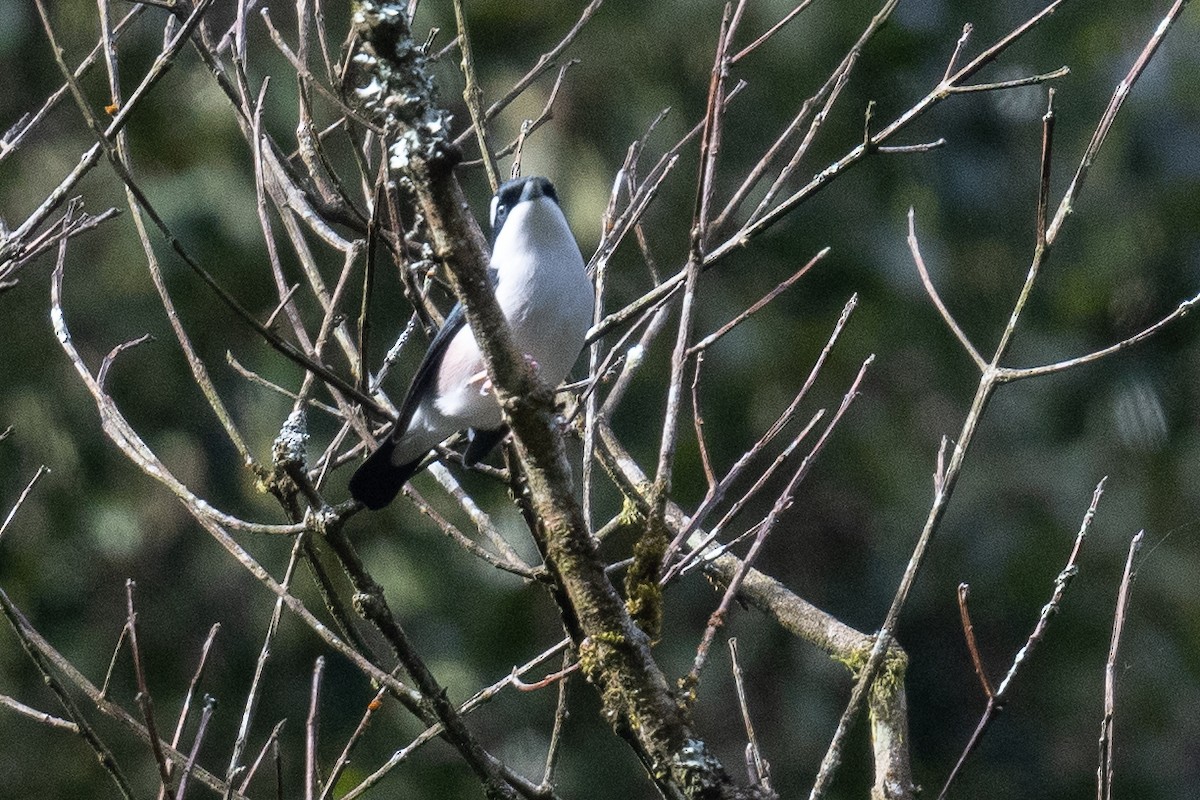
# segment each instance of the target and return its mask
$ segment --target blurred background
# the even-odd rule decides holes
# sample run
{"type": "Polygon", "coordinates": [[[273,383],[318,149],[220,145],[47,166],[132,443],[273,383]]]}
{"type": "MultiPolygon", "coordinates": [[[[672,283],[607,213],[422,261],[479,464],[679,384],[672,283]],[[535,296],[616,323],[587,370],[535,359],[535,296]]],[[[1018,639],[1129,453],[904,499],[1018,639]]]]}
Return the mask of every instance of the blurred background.
{"type": "MultiPolygon", "coordinates": [[[[1104,669],[1118,584],[1131,535],[1146,529],[1118,670],[1116,793],[1131,798],[1186,798],[1200,782],[1200,431],[1197,426],[1200,327],[1189,317],[1146,344],[1069,373],[1001,388],[988,408],[928,564],[909,602],[897,637],[911,658],[907,685],[915,779],[934,796],[985,707],[962,637],[955,587],[969,582],[979,650],[997,682],[1048,600],[1097,481],[1110,479],[1065,604],[951,796],[1061,799],[1094,797],[1104,669]]],[[[709,447],[719,472],[746,450],[792,397],[852,293],[860,305],[806,407],[835,406],[865,357],[877,355],[859,397],[757,564],[826,611],[867,633],[880,625],[927,512],[940,438],[958,434],[978,376],[924,294],[905,243],[907,209],[914,208],[923,254],[944,299],[981,352],[992,352],[1032,256],[1044,86],[950,97],[890,143],[948,142],[928,154],[876,155],[858,165],[701,280],[697,332],[713,331],[828,245],[830,256],[764,311],[708,352],[701,395],[709,447]]],[[[220,700],[199,762],[222,774],[274,599],[101,434],[96,407],[55,340],[48,316],[51,257],[46,255],[0,295],[0,432],[0,510],[7,512],[40,464],[50,467],[0,542],[0,585],[43,634],[94,682],[101,682],[125,617],[125,578],[136,580],[141,638],[157,709],[172,724],[210,624],[222,624],[202,690],[220,700]]],[[[1200,19],[1193,7],[1172,31],[1125,106],[1035,290],[1008,363],[1030,366],[1078,355],[1133,335],[1200,290],[1200,19]]],[[[722,4],[607,1],[564,56],[580,60],[568,72],[550,121],[526,143],[524,171],[554,179],[585,254],[594,250],[610,188],[629,145],[665,107],[672,109],[645,146],[644,170],[702,117],[722,4]]],[[[122,412],[182,481],[218,507],[260,521],[283,522],[277,503],[257,491],[190,378],[126,214],[77,240],[68,249],[65,306],[76,344],[94,371],[111,347],[147,332],[156,339],[118,359],[108,381],[122,412]]],[[[562,637],[547,594],[474,561],[404,503],[354,520],[351,533],[434,672],[459,702],[562,637]]],[[[249,308],[264,317],[276,304],[256,212],[252,160],[225,101],[195,53],[187,49],[129,125],[136,174],[175,234],[249,308]]],[[[964,23],[974,23],[968,58],[1039,10],[1040,2],[905,1],[868,48],[791,189],[860,142],[868,100],[879,130],[939,82],[964,23]]],[[[1169,5],[1071,1],[978,76],[985,82],[1071,68],[1056,86],[1053,205],[1062,194],[1109,98],[1169,5]]],[[[738,637],[758,735],[781,797],[806,794],[850,690],[844,669],[750,610],[736,609],[727,631],[738,637]]],[[[730,107],[716,194],[722,204],[805,99],[822,84],[878,8],[867,2],[817,4],[733,70],[749,85],[730,107]]],[[[264,462],[291,404],[234,374],[225,353],[291,388],[300,375],[230,315],[164,245],[158,248],[179,313],[253,450],[264,462]]],[[[106,796],[116,793],[82,741],[0,708],[0,798],[106,796]]],[[[495,1],[466,4],[485,99],[500,97],[578,18],[583,2],[520,4],[495,1]]],[[[575,679],[558,784],[564,798],[654,797],[632,753],[605,726],[594,690],[575,679]]],[[[249,749],[253,752],[281,717],[286,797],[300,792],[310,672],[321,643],[285,614],[249,749]]],[[[68,97],[18,151],[0,161],[0,219],[16,228],[94,141],[68,97]]],[[[0,3],[0,129],[35,110],[62,82],[32,2],[0,3]]],[[[504,694],[469,720],[483,743],[520,770],[540,778],[556,691],[504,694]]],[[[613,423],[648,471],[656,455],[673,324],[656,347],[613,423]]],[[[665,274],[685,262],[697,163],[694,143],[646,216],[650,248],[665,274]]],[[[420,798],[481,797],[480,786],[448,746],[436,741],[391,775],[379,794],[420,798]]],[[[718,594],[697,575],[670,589],[658,657],[671,677],[683,675],[718,594]]],[[[730,769],[740,770],[744,742],[723,644],[700,683],[697,725],[730,769]]],[[[250,75],[273,75],[264,125],[286,152],[295,147],[296,86],[257,15],[251,15],[250,75]]],[[[329,658],[322,709],[322,758],[333,760],[373,692],[344,660],[329,658]]],[[[7,625],[0,629],[0,692],[46,711],[60,711],[7,625]]],[[[389,703],[358,751],[348,779],[360,779],[420,730],[389,703]]],[[[61,0],[49,9],[69,64],[83,59],[100,34],[93,3],[61,0]]],[[[151,8],[121,37],[121,66],[129,92],[161,47],[164,12],[151,8]]],[[[155,785],[153,760],[140,742],[93,714],[122,767],[146,793],[155,785]]],[[[611,311],[649,286],[643,258],[629,241],[611,262],[611,311]]],[[[504,143],[545,105],[555,75],[551,70],[493,124],[493,140],[504,143]]],[[[524,554],[534,551],[503,491],[472,475],[464,480],[524,554]]],[[[690,510],[705,492],[695,440],[685,423],[674,483],[678,501],[690,510]]],[[[867,729],[859,726],[833,797],[863,797],[871,781],[867,729]]],[[[393,271],[381,270],[377,354],[407,319],[393,271]]],[[[119,181],[103,163],[78,188],[90,213],[125,204],[119,181]]],[[[750,0],[735,48],[748,43],[788,12],[791,3],[750,0]]],[[[436,66],[456,130],[468,124],[456,52],[436,66]]],[[[242,544],[279,576],[291,548],[285,539],[242,537],[242,544]]],[[[435,50],[454,35],[450,3],[424,0],[415,28],[441,27],[435,50]]],[[[118,660],[111,694],[132,710],[134,687],[127,652],[118,660]]],[[[489,193],[481,169],[460,172],[482,221],[489,193]]],[[[333,43],[348,30],[347,7],[324,4],[333,43]]],[[[109,101],[100,69],[82,80],[97,111],[109,101]]],[[[295,45],[294,11],[277,2],[270,15],[295,45]]],[[[323,449],[334,425],[314,415],[312,453],[323,449]]],[[[223,31],[236,4],[216,3],[210,21],[223,31]]],[[[618,509],[613,492],[599,492],[597,520],[618,509]]],[[[301,575],[296,593],[319,609],[310,579],[301,575]]],[[[330,500],[344,499],[345,470],[329,483],[330,500]]],[[[627,557],[630,541],[611,541],[606,557],[627,557]]],[[[387,386],[398,399],[408,371],[387,386]]],[[[341,259],[324,252],[330,276],[341,259]]],[[[765,514],[769,496],[745,520],[765,514]]]]}

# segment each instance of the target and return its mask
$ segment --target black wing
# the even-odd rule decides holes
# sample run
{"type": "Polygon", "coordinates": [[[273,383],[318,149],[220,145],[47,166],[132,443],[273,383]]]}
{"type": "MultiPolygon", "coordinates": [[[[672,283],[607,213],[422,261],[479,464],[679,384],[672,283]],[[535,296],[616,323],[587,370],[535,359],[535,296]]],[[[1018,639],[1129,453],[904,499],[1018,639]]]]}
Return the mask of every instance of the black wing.
{"type": "Polygon", "coordinates": [[[435,335],[414,375],[400,408],[398,418],[388,436],[397,438],[406,431],[424,394],[435,382],[438,369],[453,338],[465,326],[466,318],[461,303],[457,303],[446,317],[443,325],[435,335]]]}
{"type": "MultiPolygon", "coordinates": [[[[389,435],[395,437],[402,435],[407,429],[423,395],[436,379],[437,370],[444,356],[449,344],[466,323],[465,312],[461,303],[456,303],[446,317],[442,326],[435,335],[415,373],[399,412],[396,424],[389,435]]],[[[494,291],[498,283],[498,271],[489,267],[487,276],[494,291]]]]}
{"type": "MultiPolygon", "coordinates": [[[[375,452],[370,455],[351,477],[349,488],[351,495],[370,509],[376,510],[389,504],[406,482],[420,470],[425,454],[411,462],[397,465],[392,462],[392,456],[398,441],[407,429],[425,393],[433,384],[449,344],[466,323],[465,313],[460,303],[456,304],[446,318],[443,325],[431,342],[414,376],[400,409],[398,419],[375,452]]],[[[498,278],[495,270],[489,269],[489,278],[494,289],[498,278]]]]}

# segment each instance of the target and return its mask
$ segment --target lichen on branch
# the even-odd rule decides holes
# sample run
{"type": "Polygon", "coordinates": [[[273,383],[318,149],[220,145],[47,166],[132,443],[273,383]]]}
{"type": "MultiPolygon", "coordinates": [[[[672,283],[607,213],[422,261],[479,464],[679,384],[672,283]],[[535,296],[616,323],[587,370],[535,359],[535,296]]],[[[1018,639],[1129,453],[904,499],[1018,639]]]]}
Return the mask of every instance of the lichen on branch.
{"type": "Polygon", "coordinates": [[[360,0],[355,3],[351,23],[359,38],[357,50],[352,57],[344,93],[385,128],[388,138],[389,167],[403,174],[416,162],[428,164],[458,160],[457,151],[448,134],[452,116],[437,105],[436,89],[427,69],[426,57],[421,44],[413,40],[406,15],[405,4],[386,0],[360,0]]]}

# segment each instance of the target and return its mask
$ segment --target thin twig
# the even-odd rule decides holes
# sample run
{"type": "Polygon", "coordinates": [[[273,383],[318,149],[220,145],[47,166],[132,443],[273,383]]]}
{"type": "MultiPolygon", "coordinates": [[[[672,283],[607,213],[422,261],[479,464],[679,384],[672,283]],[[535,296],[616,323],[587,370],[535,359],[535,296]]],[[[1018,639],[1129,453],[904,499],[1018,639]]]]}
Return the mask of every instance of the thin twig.
{"type": "Polygon", "coordinates": [[[50,472],[49,468],[44,465],[40,465],[38,469],[23,490],[16,501],[10,509],[4,520],[0,525],[0,537],[2,537],[20,508],[23,504],[37,482],[42,476],[50,472]]]}
{"type": "Polygon", "coordinates": [[[831,247],[825,247],[798,270],[749,307],[740,313],[716,331],[693,344],[686,353],[690,357],[710,347],[738,326],[743,323],[767,305],[780,294],[789,288],[830,252],[831,247]]]}
{"type": "Polygon", "coordinates": [[[1097,126],[1073,177],[1048,228],[1046,236],[1048,243],[1052,243],[1068,217],[1074,210],[1074,204],[1097,154],[1103,145],[1125,100],[1164,40],[1166,35],[1179,18],[1188,0],[1176,0],[1162,19],[1127,74],[1118,85],[1097,126]]]}
{"type": "Polygon", "coordinates": [[[417,649],[409,636],[391,611],[381,586],[374,580],[361,557],[347,535],[341,520],[333,515],[325,515],[319,521],[324,540],[338,559],[355,592],[355,610],[383,636],[399,664],[412,679],[422,697],[422,701],[414,704],[406,703],[406,707],[427,725],[437,721],[444,726],[443,736],[458,752],[491,794],[499,798],[514,798],[534,788],[525,778],[503,768],[501,763],[481,746],[417,649]]]}
{"type": "MultiPolygon", "coordinates": [[[[356,786],[343,795],[339,800],[355,800],[363,795],[379,783],[382,779],[420,747],[441,735],[445,729],[440,722],[429,727],[406,746],[393,754],[388,760],[356,786]]],[[[493,699],[504,689],[510,686],[523,674],[554,655],[566,651],[570,643],[569,639],[563,639],[550,648],[531,659],[519,668],[515,668],[505,677],[488,687],[478,692],[459,707],[459,713],[464,716],[493,699]]]]}
{"type": "Polygon", "coordinates": [[[1139,531],[1131,541],[1119,589],[1108,655],[1105,666],[1104,710],[1099,741],[1099,765],[1097,771],[1097,800],[1112,800],[1113,795],[1112,786],[1114,771],[1114,727],[1117,662],[1120,643],[1129,608],[1131,587],[1134,576],[1134,560],[1141,547],[1144,537],[1144,531],[1139,531]]]}
{"type": "MultiPolygon", "coordinates": [[[[70,84],[79,109],[99,139],[102,148],[139,207],[148,215],[173,249],[196,274],[214,291],[224,304],[259,334],[278,352],[371,409],[379,410],[374,399],[362,393],[324,365],[302,352],[261,323],[195,259],[174,234],[129,173],[123,161],[111,143],[134,100],[145,83],[137,89],[107,129],[102,129],[62,57],[41,0],[36,0],[43,19],[43,25],[56,53],[60,69],[70,84]]],[[[188,20],[198,24],[200,16],[214,0],[200,0],[188,20]]]]}
{"type": "Polygon", "coordinates": [[[691,387],[691,397],[693,425],[701,460],[701,465],[710,491],[715,488],[716,480],[713,471],[706,439],[703,429],[704,423],[700,409],[699,391],[700,375],[705,356],[701,353],[696,356],[691,387]]]}
{"type": "Polygon", "coordinates": [[[563,668],[555,672],[548,674],[536,682],[528,683],[523,681],[518,677],[514,668],[511,684],[516,690],[523,692],[532,692],[537,691],[564,680],[572,674],[580,669],[580,662],[572,661],[568,658],[564,660],[563,668]]]}
{"type": "Polygon", "coordinates": [[[128,350],[154,340],[153,336],[149,334],[144,334],[134,339],[127,341],[117,345],[105,356],[97,373],[97,382],[101,388],[107,388],[107,375],[116,358],[122,353],[128,350]]]}
{"type": "MultiPolygon", "coordinates": [[[[703,548],[694,548],[688,558],[672,566],[670,561],[695,530],[704,524],[710,514],[723,500],[727,491],[764,449],[796,416],[799,406],[815,382],[858,303],[858,298],[856,293],[847,301],[825,345],[795,397],[754,445],[740,457],[713,489],[707,493],[699,508],[690,517],[688,523],[679,530],[664,555],[664,562],[669,568],[663,580],[670,580],[684,568],[688,561],[696,557],[703,548]]],[[[823,413],[819,411],[772,466],[762,475],[740,503],[733,506],[735,511],[764,484],[771,471],[778,467],[806,435],[823,413]]],[[[719,530],[721,522],[714,531],[719,530]]]]}
{"type": "MultiPolygon", "coordinates": [[[[1033,28],[1053,14],[1063,0],[1053,1],[941,83],[891,123],[871,136],[870,142],[861,142],[839,159],[817,173],[808,183],[744,226],[726,241],[711,251],[707,257],[707,264],[716,262],[777,222],[830,183],[835,178],[847,169],[869,155],[920,116],[949,96],[948,88],[963,83],[994,60],[1033,28]]],[[[866,32],[876,32],[890,16],[898,0],[888,0],[873,19],[866,32]]],[[[864,44],[866,37],[860,37],[859,43],[864,44]]]]}
{"type": "Polygon", "coordinates": [[[747,764],[752,770],[751,783],[760,786],[768,792],[772,791],[770,781],[770,765],[762,755],[752,722],[747,700],[742,669],[739,663],[737,641],[736,637],[729,637],[728,644],[730,650],[731,666],[739,705],[747,737],[747,764]]]}
{"type": "Polygon", "coordinates": [[[997,381],[1008,382],[1059,373],[1086,364],[1095,362],[1125,350],[1154,336],[1175,322],[1188,315],[1200,302],[1200,293],[1183,301],[1171,312],[1134,335],[1114,344],[1087,354],[1049,364],[1025,368],[998,368],[997,373],[997,381]]]}
{"type": "Polygon", "coordinates": [[[77,734],[80,732],[79,726],[75,723],[38,710],[24,704],[8,695],[0,694],[0,705],[9,708],[17,713],[53,728],[77,734]]]}
{"type": "Polygon", "coordinates": [[[277,747],[280,731],[287,720],[280,720],[274,727],[265,741],[257,756],[246,773],[239,787],[239,793],[245,793],[250,783],[267,754],[277,747]]]}
{"type": "MultiPolygon", "coordinates": [[[[31,657],[37,664],[47,667],[43,672],[47,684],[57,696],[66,691],[64,681],[80,691],[105,715],[117,721],[143,741],[148,741],[147,729],[123,707],[109,700],[66,658],[49,644],[0,590],[0,609],[14,626],[23,645],[33,650],[31,657]]],[[[225,783],[206,770],[196,766],[195,777],[217,793],[224,791],[225,783]]],[[[94,733],[80,716],[78,707],[67,693],[66,700],[71,710],[68,715],[79,724],[81,737],[86,739],[94,733]]],[[[186,762],[186,756],[165,743],[161,746],[177,767],[182,767],[186,762]]],[[[101,762],[105,769],[116,762],[101,756],[101,762]]],[[[245,800],[239,792],[233,796],[237,800],[245,800]]]]}
{"type": "MultiPolygon", "coordinates": [[[[46,100],[36,113],[24,117],[0,139],[0,161],[18,149],[24,138],[32,132],[69,90],[69,84],[64,82],[46,100]]],[[[148,6],[144,4],[135,4],[115,26],[108,31],[73,71],[74,78],[82,78],[95,63],[105,46],[115,45],[120,35],[148,6]]]]}
{"type": "MultiPolygon", "coordinates": [[[[231,352],[226,351],[226,363],[238,374],[247,380],[270,391],[295,401],[301,399],[297,393],[276,384],[251,370],[240,362],[231,352]]],[[[308,407],[318,409],[336,418],[342,418],[342,412],[336,408],[313,398],[308,398],[306,402],[308,407]]]]}
{"type": "Polygon", "coordinates": [[[102,767],[116,785],[124,800],[135,800],[133,790],[110,750],[87,721],[79,708],[65,688],[55,675],[43,653],[37,645],[38,636],[26,619],[11,601],[4,591],[0,588],[0,610],[9,622],[21,643],[22,647],[40,672],[46,684],[55,695],[76,727],[78,733],[93,751],[102,767]]]}
{"type": "Polygon", "coordinates": [[[138,689],[136,700],[141,711],[150,739],[151,748],[159,771],[159,776],[162,784],[161,789],[167,800],[174,800],[174,794],[170,787],[171,771],[161,746],[154,714],[152,700],[146,679],[144,665],[137,637],[137,617],[134,607],[133,593],[136,585],[132,579],[126,579],[127,625],[130,646],[138,689]]]}
{"type": "Polygon", "coordinates": [[[915,229],[915,209],[910,206],[908,213],[908,234],[907,241],[915,264],[921,279],[922,284],[938,312],[980,370],[986,370],[987,362],[978,352],[945,305],[931,279],[920,251],[915,229]]]}
{"type": "Polygon", "coordinates": [[[1044,249],[1046,245],[1047,218],[1052,160],[1053,133],[1056,119],[1053,106],[1055,88],[1049,87],[1047,94],[1047,108],[1043,117],[1042,154],[1039,172],[1040,176],[1036,215],[1036,237],[1035,246],[1039,249],[1044,249]]]}
{"type": "Polygon", "coordinates": [[[990,703],[994,697],[994,692],[983,665],[977,644],[973,626],[968,608],[969,588],[968,583],[960,583],[957,592],[957,596],[964,636],[975,671],[985,695],[990,703]]]}
{"type": "MultiPolygon", "coordinates": [[[[531,83],[552,67],[561,54],[568,48],[602,4],[604,0],[591,0],[582,12],[578,20],[556,46],[540,57],[532,68],[520,79],[512,87],[507,93],[489,107],[483,116],[484,122],[489,122],[527,89],[531,83]]],[[[475,132],[473,127],[462,132],[455,140],[455,144],[461,146],[475,132]]]]}
{"type": "Polygon", "coordinates": [[[707,106],[700,148],[700,160],[689,248],[689,255],[681,311],[671,363],[671,370],[655,480],[655,493],[659,500],[652,516],[661,517],[663,505],[671,487],[671,477],[677,441],[677,422],[679,417],[684,381],[687,349],[691,342],[696,292],[708,233],[709,211],[713,190],[713,179],[719,148],[725,80],[728,68],[728,53],[732,7],[726,3],[716,47],[714,62],[711,72],[707,106]]]}
{"type": "Polygon", "coordinates": [[[1050,599],[1042,608],[1037,621],[1022,647],[1017,651],[1005,676],[994,690],[986,683],[977,651],[969,641],[973,658],[987,697],[987,705],[972,735],[946,780],[937,800],[945,798],[956,777],[961,771],[966,761],[975,750],[995,716],[1003,709],[1011,686],[1021,668],[1028,660],[1045,635],[1051,618],[1058,612],[1067,588],[1078,571],[1078,559],[1094,518],[1107,480],[1106,476],[1098,482],[1082,520],[1066,563],[1056,578],[1050,599]]]}
{"type": "MultiPolygon", "coordinates": [[[[136,464],[150,477],[169,487],[180,499],[188,513],[245,569],[260,583],[277,597],[311,630],[332,649],[346,658],[365,675],[388,687],[394,695],[408,706],[417,707],[421,699],[419,694],[389,673],[381,669],[339,637],[323,623],[297,598],[279,584],[270,573],[237,542],[226,527],[229,518],[218,513],[202,500],[186,491],[133,429],[110,398],[100,390],[73,342],[72,335],[66,323],[62,300],[66,245],[65,239],[60,245],[58,262],[52,274],[51,289],[51,319],[57,339],[100,410],[101,426],[107,436],[136,464]]],[[[293,526],[276,526],[282,530],[290,530],[293,526]]],[[[228,528],[236,529],[236,519],[228,528]]]]}
{"type": "Polygon", "coordinates": [[[761,521],[743,534],[726,543],[717,546],[713,545],[733,520],[737,518],[741,513],[769,482],[780,468],[789,462],[799,447],[825,416],[826,409],[818,409],[775,459],[761,472],[752,485],[731,506],[717,523],[704,535],[698,537],[699,529],[690,521],[685,525],[680,526],[680,533],[686,533],[690,550],[668,570],[662,581],[664,585],[681,575],[688,573],[721,556],[748,535],[755,535],[762,525],[761,521]]]}
{"type": "MultiPolygon", "coordinates": [[[[248,741],[252,724],[262,689],[262,681],[273,640],[278,628],[283,608],[283,598],[279,597],[276,601],[256,663],[255,669],[246,698],[226,775],[231,790],[235,779],[242,768],[241,759],[248,741]]],[[[293,544],[292,549],[281,585],[284,592],[289,591],[296,567],[303,549],[302,536],[298,536],[293,544]]],[[[242,792],[249,784],[249,775],[242,781],[242,792]]],[[[227,795],[223,800],[229,800],[227,795]]]]}
{"type": "Polygon", "coordinates": [[[1049,72],[1015,79],[979,84],[966,84],[950,86],[947,91],[952,94],[960,94],[1003,90],[1041,84],[1049,81],[1067,76],[1071,71],[1068,67],[1064,66],[1049,72]]]}
{"type": "MultiPolygon", "coordinates": [[[[747,225],[763,215],[770,207],[778,193],[798,167],[804,156],[808,151],[846,85],[865,44],[877,28],[869,27],[816,95],[824,97],[823,105],[812,117],[807,130],[789,160],[779,172],[747,220],[747,225]]],[[[797,118],[809,112],[813,106],[805,104],[797,118]]],[[[768,152],[767,157],[774,158],[775,150],[768,152]]],[[[893,7],[897,0],[892,0],[893,7]]]]}
{"type": "Polygon", "coordinates": [[[264,7],[259,12],[274,44],[295,70],[297,75],[306,85],[311,86],[338,108],[339,112],[363,127],[381,135],[385,131],[377,125],[361,115],[315,76],[301,60],[287,45],[271,19],[269,8],[264,7]]]}
{"type": "Polygon", "coordinates": [[[500,182],[499,169],[495,157],[491,150],[487,130],[487,121],[483,107],[483,91],[478,82],[467,22],[462,0],[453,0],[453,5],[456,23],[459,33],[458,38],[461,55],[461,67],[464,77],[463,97],[468,109],[479,150],[491,190],[494,194],[500,182]]]}
{"type": "Polygon", "coordinates": [[[180,778],[177,795],[178,800],[183,800],[189,779],[194,769],[196,760],[209,722],[216,708],[216,699],[210,695],[206,695],[194,742],[180,778]]]}
{"type": "MultiPolygon", "coordinates": [[[[412,501],[417,511],[423,514],[433,521],[440,531],[467,552],[496,568],[519,576],[527,580],[532,580],[535,576],[535,570],[519,558],[506,541],[500,555],[495,555],[463,534],[458,528],[447,520],[425,500],[423,496],[407,484],[402,491],[412,501]]],[[[448,492],[462,503],[465,509],[475,507],[474,501],[455,482],[452,487],[446,486],[448,492]]],[[[493,543],[497,540],[503,541],[489,519],[476,508],[479,530],[494,533],[493,543]]],[[[453,480],[446,469],[446,477],[453,480]]],[[[437,464],[443,471],[444,466],[437,464]]]]}
{"type": "MultiPolygon", "coordinates": [[[[553,108],[567,71],[571,67],[581,63],[578,59],[570,59],[560,67],[542,110],[536,118],[523,120],[518,135],[513,141],[496,151],[495,157],[500,158],[510,155],[514,156],[509,178],[520,178],[520,169],[521,155],[525,142],[529,136],[554,118],[553,108]]],[[[464,161],[462,167],[482,164],[482,159],[473,161],[464,161]]]]}
{"type": "Polygon", "coordinates": [[[735,64],[758,48],[781,30],[811,4],[814,0],[803,0],[778,22],[748,45],[731,57],[730,63],[735,64]]]}
{"type": "Polygon", "coordinates": [[[322,656],[318,656],[314,664],[311,683],[309,710],[306,720],[305,729],[305,800],[315,800],[319,780],[317,762],[317,733],[319,714],[319,697],[326,659],[322,656]]]}
{"type": "MultiPolygon", "coordinates": [[[[211,628],[201,648],[200,657],[196,669],[190,682],[171,742],[171,747],[177,749],[187,722],[192,701],[207,664],[208,656],[217,634],[221,627],[220,623],[214,623],[211,628]]],[[[182,799],[184,778],[180,779],[180,788],[178,793],[182,799]]],[[[206,695],[205,711],[211,713],[208,709],[208,699],[206,695]]],[[[164,797],[160,786],[159,800],[164,797]]],[[[197,744],[200,737],[198,733],[197,744]]]]}
{"type": "Polygon", "coordinates": [[[738,571],[728,583],[718,608],[712,614],[697,650],[691,670],[682,683],[693,692],[699,681],[700,673],[706,662],[709,650],[717,632],[724,624],[731,604],[766,540],[777,524],[781,515],[791,506],[799,485],[808,474],[817,456],[822,452],[834,430],[856,397],[867,370],[875,358],[872,354],[864,361],[837,409],[808,454],[804,458],[756,532],[754,540],[738,571]]]}
{"type": "Polygon", "coordinates": [[[319,800],[327,800],[331,797],[344,770],[349,764],[352,753],[364,734],[374,714],[382,708],[383,701],[387,693],[386,688],[381,688],[367,705],[357,727],[345,744],[341,753],[331,769],[328,777],[324,782],[324,788],[321,792],[319,800]]]}
{"type": "Polygon", "coordinates": [[[128,636],[128,622],[126,621],[122,626],[118,638],[113,650],[107,670],[99,692],[102,697],[107,697],[109,688],[115,668],[118,657],[128,636]]]}
{"type": "MultiPolygon", "coordinates": [[[[200,0],[193,7],[188,17],[158,56],[139,84],[128,97],[107,128],[95,131],[102,140],[91,147],[81,158],[78,163],[29,217],[0,244],[0,264],[22,249],[24,239],[35,230],[67,199],[79,181],[95,167],[104,151],[103,142],[114,138],[127,122],[132,111],[166,73],[178,52],[187,42],[192,32],[215,0],[200,0]]],[[[53,30],[42,3],[37,0],[38,9],[57,61],[80,108],[90,108],[79,90],[74,74],[65,63],[62,52],[53,35],[53,30]]]]}
{"type": "Polygon", "coordinates": [[[943,83],[947,83],[954,72],[961,54],[973,30],[973,25],[968,22],[963,25],[962,33],[956,43],[946,67],[942,80],[943,83]]]}
{"type": "MultiPolygon", "coordinates": [[[[568,708],[567,704],[569,681],[565,674],[563,679],[558,682],[558,695],[554,720],[543,772],[543,778],[540,787],[548,791],[551,789],[566,723],[568,716],[568,708]]],[[[563,653],[562,671],[566,671],[571,662],[571,655],[568,651],[563,653]]]]}

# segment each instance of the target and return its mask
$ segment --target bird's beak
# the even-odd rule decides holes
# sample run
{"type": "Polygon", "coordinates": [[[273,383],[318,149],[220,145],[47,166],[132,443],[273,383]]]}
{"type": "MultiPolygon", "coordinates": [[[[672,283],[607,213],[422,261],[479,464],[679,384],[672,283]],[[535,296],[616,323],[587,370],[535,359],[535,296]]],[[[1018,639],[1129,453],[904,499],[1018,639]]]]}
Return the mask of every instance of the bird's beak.
{"type": "Polygon", "coordinates": [[[522,190],[520,201],[527,201],[537,199],[545,196],[544,185],[544,181],[537,179],[527,181],[522,190]]]}

